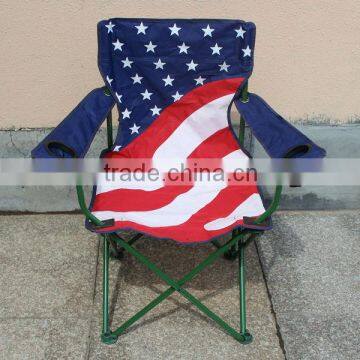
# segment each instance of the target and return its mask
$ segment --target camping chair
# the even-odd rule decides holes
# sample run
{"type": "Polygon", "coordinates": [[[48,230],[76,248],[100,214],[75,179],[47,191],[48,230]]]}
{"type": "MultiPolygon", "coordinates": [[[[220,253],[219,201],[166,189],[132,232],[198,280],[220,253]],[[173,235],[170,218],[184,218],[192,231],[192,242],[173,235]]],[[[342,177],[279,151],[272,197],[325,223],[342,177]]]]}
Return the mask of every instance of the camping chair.
{"type": "Polygon", "coordinates": [[[176,291],[213,320],[236,340],[244,344],[251,342],[252,336],[247,329],[245,291],[245,249],[255,236],[271,228],[270,216],[277,209],[282,189],[281,183],[277,184],[274,199],[266,210],[254,176],[246,169],[246,178],[233,182],[235,165],[247,163],[251,155],[244,149],[245,122],[271,158],[323,158],[325,152],[276,113],[258,96],[248,92],[248,80],[253,69],[255,34],[255,24],[238,20],[132,19],[114,19],[98,23],[98,65],[106,87],[93,90],[32,152],[32,158],[83,158],[102,122],[107,119],[108,146],[101,155],[105,171],[98,174],[90,206],[86,205],[82,183],[77,184],[77,196],[89,230],[101,234],[103,238],[103,325],[101,339],[106,344],[114,343],[121,334],[139,319],[176,291]],[[109,262],[111,257],[121,259],[125,251],[131,254],[168,284],[169,288],[114,331],[109,328],[109,262]],[[240,311],[240,331],[233,328],[183,287],[200,272],[221,256],[239,262],[240,311]],[[211,242],[217,250],[179,280],[172,279],[133,246],[144,234],[157,238],[172,239],[182,244],[211,242]],[[188,171],[175,166],[185,164],[196,173],[196,161],[207,164],[212,175],[220,165],[226,176],[222,180],[190,178],[188,171]],[[132,174],[141,162],[143,174],[149,174],[152,166],[159,169],[160,178],[135,181],[122,180],[125,169],[115,165],[126,161],[132,174]],[[230,111],[233,103],[241,114],[239,138],[235,134],[230,121],[230,111]],[[115,103],[121,116],[117,136],[113,143],[111,111],[115,103]],[[120,231],[130,229],[139,233],[130,240],[125,242],[120,231]],[[184,179],[172,181],[174,166],[177,174],[185,174],[184,179]],[[219,237],[229,233],[233,236],[224,243],[219,241],[219,237]]]}

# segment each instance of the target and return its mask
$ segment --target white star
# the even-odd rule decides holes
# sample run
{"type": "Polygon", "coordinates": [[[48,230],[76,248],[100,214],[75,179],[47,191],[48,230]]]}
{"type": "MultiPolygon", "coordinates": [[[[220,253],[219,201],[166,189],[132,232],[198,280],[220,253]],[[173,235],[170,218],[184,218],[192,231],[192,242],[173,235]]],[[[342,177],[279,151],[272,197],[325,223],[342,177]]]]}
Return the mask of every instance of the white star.
{"type": "Polygon", "coordinates": [[[236,34],[237,32],[236,38],[240,37],[243,38],[244,38],[244,34],[246,33],[245,29],[244,31],[241,25],[239,29],[235,29],[236,34]]]}
{"type": "Polygon", "coordinates": [[[143,95],[143,100],[147,99],[150,100],[151,100],[150,98],[153,93],[148,92],[147,88],[145,91],[146,92],[141,93],[142,97],[143,95]]]}
{"type": "Polygon", "coordinates": [[[150,109],[152,112],[153,117],[155,115],[160,115],[161,108],[159,108],[155,105],[154,107],[150,109]]]}
{"type": "Polygon", "coordinates": [[[117,41],[111,44],[115,45],[114,46],[114,51],[118,50],[122,51],[122,47],[124,44],[125,43],[121,43],[118,38],[117,41]]]}
{"type": "Polygon", "coordinates": [[[188,67],[188,71],[192,70],[195,71],[197,66],[199,65],[195,63],[194,62],[192,59],[190,63],[186,63],[186,64],[188,67]]]}
{"type": "Polygon", "coordinates": [[[149,26],[144,26],[142,22],[141,21],[140,25],[134,27],[137,28],[138,32],[137,30],[137,34],[144,33],[142,34],[146,34],[145,31],[148,27],[149,26]]]}
{"type": "Polygon", "coordinates": [[[174,95],[171,96],[174,98],[174,102],[180,99],[183,95],[181,94],[177,91],[174,95]]]}
{"type": "Polygon", "coordinates": [[[121,150],[119,149],[123,146],[121,145],[116,145],[113,150],[113,151],[117,152],[121,150]]]}
{"type": "Polygon", "coordinates": [[[123,95],[121,95],[116,92],[115,94],[120,104],[121,103],[123,102],[121,100],[123,95]]]}
{"type": "Polygon", "coordinates": [[[247,56],[251,57],[251,50],[249,46],[248,46],[244,49],[243,50],[242,48],[243,54],[244,52],[243,57],[247,57],[247,56]]]}
{"type": "Polygon", "coordinates": [[[174,25],[171,27],[168,28],[171,30],[171,34],[169,35],[177,34],[175,35],[179,36],[179,30],[181,30],[181,29],[179,26],[178,28],[175,22],[174,25]]]}
{"type": "Polygon", "coordinates": [[[220,51],[222,48],[221,46],[220,48],[216,42],[215,46],[209,48],[212,49],[212,55],[216,54],[220,55],[220,51]]]}
{"type": "Polygon", "coordinates": [[[184,53],[188,54],[187,48],[188,50],[189,46],[186,46],[184,42],[183,43],[183,44],[179,46],[178,45],[179,50],[179,54],[184,53]]]}
{"type": "Polygon", "coordinates": [[[152,44],[151,40],[148,45],[144,45],[147,49],[146,53],[147,52],[154,52],[152,53],[156,52],[154,50],[156,46],[157,48],[157,45],[152,44]]]}
{"type": "Polygon", "coordinates": [[[202,30],[204,33],[204,37],[208,36],[212,37],[212,33],[214,30],[215,29],[211,29],[208,23],[207,27],[202,29],[202,30]]]}
{"type": "Polygon", "coordinates": [[[110,86],[111,84],[113,80],[114,79],[111,79],[107,74],[106,79],[109,84],[110,86]]]}
{"type": "Polygon", "coordinates": [[[205,78],[203,78],[200,76],[196,79],[193,80],[196,81],[196,85],[203,85],[205,80],[207,79],[205,78]]]}
{"type": "Polygon", "coordinates": [[[162,62],[160,58],[159,59],[158,61],[153,63],[154,65],[155,63],[156,67],[155,69],[159,69],[157,68],[163,69],[163,66],[167,63],[162,62]]]}
{"type": "Polygon", "coordinates": [[[227,65],[225,61],[224,60],[223,64],[219,65],[220,69],[220,71],[223,71],[228,72],[228,67],[230,67],[230,65],[227,65]]]}
{"type": "Polygon", "coordinates": [[[132,65],[133,61],[130,61],[128,58],[128,57],[124,60],[122,60],[123,64],[124,64],[123,67],[124,68],[128,67],[131,68],[131,63],[132,65]]]}
{"type": "Polygon", "coordinates": [[[134,123],[132,127],[129,128],[130,131],[131,129],[131,134],[135,133],[139,134],[139,132],[140,126],[138,126],[134,123]]]}
{"type": "Polygon", "coordinates": [[[123,119],[128,118],[130,118],[130,115],[132,111],[129,111],[126,107],[125,109],[122,113],[123,119]]]}
{"type": "Polygon", "coordinates": [[[174,81],[174,78],[170,78],[169,74],[166,78],[162,79],[165,83],[164,87],[165,86],[169,85],[172,86],[173,86],[172,82],[174,81]]]}
{"type": "Polygon", "coordinates": [[[108,30],[108,35],[110,32],[113,33],[113,27],[115,27],[115,26],[111,21],[106,25],[105,26],[108,30]]]}
{"type": "Polygon", "coordinates": [[[137,83],[141,84],[141,79],[143,79],[143,77],[141,77],[136,73],[137,74],[133,77],[130,78],[133,80],[133,84],[137,83]]]}

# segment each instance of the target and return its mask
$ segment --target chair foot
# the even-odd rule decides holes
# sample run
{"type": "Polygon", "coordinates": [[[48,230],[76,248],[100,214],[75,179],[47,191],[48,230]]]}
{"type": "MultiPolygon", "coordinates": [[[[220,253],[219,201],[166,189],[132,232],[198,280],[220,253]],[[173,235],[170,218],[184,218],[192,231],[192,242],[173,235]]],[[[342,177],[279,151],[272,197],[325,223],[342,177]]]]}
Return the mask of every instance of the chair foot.
{"type": "Polygon", "coordinates": [[[247,345],[245,344],[250,344],[253,340],[253,336],[247,331],[246,332],[241,334],[238,341],[242,344],[247,345]]]}
{"type": "Polygon", "coordinates": [[[237,258],[237,254],[238,255],[236,250],[231,249],[229,250],[228,251],[223,254],[225,255],[223,255],[226,260],[233,261],[237,258]]]}
{"type": "Polygon", "coordinates": [[[117,342],[118,336],[115,335],[111,333],[106,333],[101,335],[101,340],[104,344],[109,345],[113,344],[117,342]]]}
{"type": "Polygon", "coordinates": [[[122,260],[124,257],[124,251],[120,250],[121,251],[112,249],[110,251],[110,258],[116,260],[122,260]]]}

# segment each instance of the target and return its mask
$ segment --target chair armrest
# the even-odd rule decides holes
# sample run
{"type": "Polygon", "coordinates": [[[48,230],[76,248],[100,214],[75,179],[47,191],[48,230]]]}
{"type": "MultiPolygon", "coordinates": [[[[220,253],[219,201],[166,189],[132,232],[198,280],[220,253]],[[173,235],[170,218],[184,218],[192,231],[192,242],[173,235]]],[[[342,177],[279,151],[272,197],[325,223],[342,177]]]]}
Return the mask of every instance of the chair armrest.
{"type": "Polygon", "coordinates": [[[34,158],[83,158],[86,154],[94,137],[102,123],[114,105],[114,100],[112,96],[106,92],[106,88],[98,88],[91,91],[72,111],[57,127],[53,130],[32,150],[31,155],[34,158]]]}
{"type": "Polygon", "coordinates": [[[272,201],[268,208],[266,209],[264,213],[258,216],[253,222],[255,225],[260,224],[267,220],[277,209],[279,205],[282,191],[282,185],[278,184],[275,189],[275,193],[272,201]]]}
{"type": "Polygon", "coordinates": [[[101,225],[102,223],[99,219],[92,215],[88,208],[86,204],[84,190],[81,180],[82,179],[78,179],[77,182],[76,189],[78,201],[81,210],[87,219],[92,222],[96,225],[101,225]]]}
{"type": "Polygon", "coordinates": [[[273,110],[262,98],[257,95],[252,93],[248,93],[248,98],[246,102],[240,98],[234,100],[236,107],[245,121],[251,129],[254,135],[264,148],[270,157],[275,158],[322,158],[326,155],[326,151],[317,145],[273,110]]]}
{"type": "MultiPolygon", "coordinates": [[[[46,159],[53,158],[83,158],[86,154],[99,128],[113,107],[115,103],[111,95],[106,91],[106,87],[92,90],[53,131],[52,131],[32,150],[31,154],[32,158],[46,159]]],[[[82,184],[81,177],[79,175],[76,188],[79,205],[87,220],[96,226],[106,226],[105,222],[101,221],[91,214],[86,204],[85,199],[84,190],[82,184]]]]}

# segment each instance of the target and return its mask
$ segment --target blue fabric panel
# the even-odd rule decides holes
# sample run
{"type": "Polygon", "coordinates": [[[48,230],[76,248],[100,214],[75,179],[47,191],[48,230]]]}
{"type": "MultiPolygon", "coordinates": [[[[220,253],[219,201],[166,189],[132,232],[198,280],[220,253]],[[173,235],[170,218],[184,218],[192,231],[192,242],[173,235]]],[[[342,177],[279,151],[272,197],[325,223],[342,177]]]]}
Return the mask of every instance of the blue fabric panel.
{"type": "Polygon", "coordinates": [[[174,93],[183,95],[198,87],[213,81],[236,77],[249,78],[253,66],[256,29],[254,23],[237,20],[213,19],[149,19],[113,18],[98,23],[98,40],[99,44],[98,59],[99,71],[117,103],[119,109],[120,121],[115,144],[123,148],[139,136],[156,120],[159,113],[155,113],[150,110],[156,106],[163,111],[174,103],[174,93]],[[211,49],[216,45],[222,48],[216,53],[211,49]],[[188,66],[192,62],[196,64],[196,68],[189,70],[188,66]],[[151,97],[147,98],[143,95],[145,91],[151,92],[151,97]],[[173,34],[171,28],[176,25],[179,31],[173,34]],[[171,85],[164,82],[167,77],[172,78],[171,85]],[[156,47],[150,51],[147,47],[150,43],[156,47]],[[222,64],[227,64],[226,70],[221,68],[222,64]],[[196,82],[198,78],[203,78],[203,82],[196,82]],[[138,126],[137,130],[132,130],[134,125],[138,126]],[[206,34],[206,28],[211,30],[206,34]],[[181,45],[186,46],[182,51],[181,45]],[[164,65],[157,65],[159,61],[164,65]],[[137,74],[139,79],[135,80],[137,74]]]}
{"type": "Polygon", "coordinates": [[[318,146],[273,110],[262,98],[255,94],[249,93],[249,100],[246,104],[237,99],[235,100],[235,104],[238,110],[243,117],[255,136],[262,145],[270,157],[275,158],[322,158],[326,155],[326,151],[322,148],[318,146]]]}
{"type": "Polygon", "coordinates": [[[81,158],[85,156],[96,133],[104,120],[114,105],[113,97],[105,95],[104,88],[97,88],[90,92],[72,111],[63,121],[32,150],[31,154],[33,158],[69,158],[74,157],[81,158]]]}

